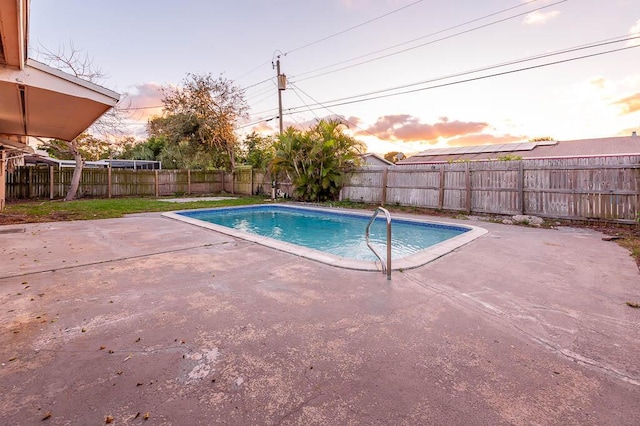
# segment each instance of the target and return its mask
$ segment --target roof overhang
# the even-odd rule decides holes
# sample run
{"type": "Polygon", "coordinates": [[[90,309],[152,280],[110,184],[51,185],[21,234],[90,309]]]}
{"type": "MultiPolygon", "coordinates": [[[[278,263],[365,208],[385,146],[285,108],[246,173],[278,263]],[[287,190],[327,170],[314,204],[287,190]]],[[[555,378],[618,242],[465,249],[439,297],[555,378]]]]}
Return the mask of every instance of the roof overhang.
{"type": "Polygon", "coordinates": [[[35,152],[33,148],[27,145],[27,138],[19,136],[6,136],[0,135],[0,150],[6,149],[10,151],[15,150],[24,152],[32,154],[35,152]]]}
{"type": "Polygon", "coordinates": [[[88,128],[103,114],[118,103],[119,97],[117,93],[94,84],[75,77],[28,58],[23,69],[0,65],[0,138],[11,136],[29,136],[55,138],[68,141],[72,140],[88,128]]]}
{"type": "Polygon", "coordinates": [[[28,0],[13,0],[9,1],[0,1],[0,64],[5,64],[22,69],[23,70],[27,56],[28,32],[28,13],[29,9],[28,0]]]}

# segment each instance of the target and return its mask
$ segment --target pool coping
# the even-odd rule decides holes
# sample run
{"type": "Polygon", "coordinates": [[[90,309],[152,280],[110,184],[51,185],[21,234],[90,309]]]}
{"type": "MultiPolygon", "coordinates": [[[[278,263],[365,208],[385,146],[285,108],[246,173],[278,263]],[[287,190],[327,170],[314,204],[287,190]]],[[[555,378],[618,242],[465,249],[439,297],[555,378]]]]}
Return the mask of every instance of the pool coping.
{"type": "MultiPolygon", "coordinates": [[[[330,208],[314,206],[288,204],[258,204],[242,206],[180,210],[162,213],[162,216],[252,242],[281,251],[336,267],[353,270],[382,272],[382,264],[378,261],[370,261],[349,259],[321,251],[230,228],[182,215],[179,213],[212,210],[225,210],[241,208],[274,207],[278,206],[303,210],[321,211],[369,218],[374,212],[337,208],[330,208]]],[[[435,260],[455,250],[488,233],[486,229],[471,225],[419,219],[394,214],[393,216],[404,221],[420,223],[430,223],[439,225],[460,227],[470,229],[468,231],[427,248],[407,257],[393,260],[391,270],[395,271],[412,269],[417,268],[435,260]]]]}

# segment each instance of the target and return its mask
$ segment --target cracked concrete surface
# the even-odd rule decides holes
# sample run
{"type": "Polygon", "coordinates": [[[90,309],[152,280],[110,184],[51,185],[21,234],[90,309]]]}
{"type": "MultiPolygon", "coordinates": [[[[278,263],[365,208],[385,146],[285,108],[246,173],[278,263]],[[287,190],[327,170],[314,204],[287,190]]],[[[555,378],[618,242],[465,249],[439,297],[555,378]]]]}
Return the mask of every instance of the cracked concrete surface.
{"type": "Polygon", "coordinates": [[[26,233],[0,233],[0,424],[102,424],[109,414],[116,424],[139,424],[146,412],[152,424],[257,424],[280,425],[341,424],[521,424],[640,425],[640,310],[626,307],[626,300],[640,300],[640,273],[626,251],[595,232],[568,228],[549,230],[480,223],[489,234],[422,268],[395,274],[389,284],[383,274],[339,269],[150,214],[111,220],[24,225],[26,233]]]}

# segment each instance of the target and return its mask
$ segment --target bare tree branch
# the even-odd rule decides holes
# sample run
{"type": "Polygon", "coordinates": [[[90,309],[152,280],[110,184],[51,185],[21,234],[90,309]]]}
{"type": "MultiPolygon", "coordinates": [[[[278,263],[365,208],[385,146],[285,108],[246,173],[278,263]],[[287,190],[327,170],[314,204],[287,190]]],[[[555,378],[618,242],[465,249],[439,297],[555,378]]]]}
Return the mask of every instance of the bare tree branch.
{"type": "Polygon", "coordinates": [[[87,81],[98,84],[106,79],[107,75],[100,67],[95,65],[94,59],[85,52],[75,47],[70,40],[68,48],[64,45],[60,45],[56,51],[53,51],[41,44],[36,50],[37,58],[48,65],[87,81]]]}

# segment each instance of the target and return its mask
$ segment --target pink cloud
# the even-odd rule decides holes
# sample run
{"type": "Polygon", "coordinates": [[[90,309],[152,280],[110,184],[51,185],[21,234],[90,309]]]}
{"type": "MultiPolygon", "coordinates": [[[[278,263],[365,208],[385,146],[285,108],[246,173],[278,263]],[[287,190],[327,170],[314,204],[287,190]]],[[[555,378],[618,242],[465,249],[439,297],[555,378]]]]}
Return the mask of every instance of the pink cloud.
{"type": "Polygon", "coordinates": [[[613,103],[613,105],[620,105],[623,110],[622,114],[630,114],[635,112],[640,111],[640,92],[621,99],[613,103]]]}
{"type": "MultiPolygon", "coordinates": [[[[425,142],[433,144],[437,143],[439,138],[447,138],[476,133],[481,131],[488,127],[488,123],[482,122],[473,122],[451,121],[446,117],[441,117],[439,122],[433,124],[421,123],[419,119],[410,115],[405,114],[381,116],[375,124],[369,127],[366,133],[373,134],[380,139],[392,141],[417,142],[425,142]]],[[[358,134],[364,134],[364,132],[358,132],[358,134]]]]}
{"type": "Polygon", "coordinates": [[[126,93],[126,97],[123,103],[123,108],[128,109],[131,114],[133,119],[137,121],[145,121],[154,116],[162,115],[162,100],[161,85],[152,82],[150,83],[142,83],[134,86],[131,90],[126,93]]]}
{"type": "Polygon", "coordinates": [[[589,79],[589,84],[597,88],[602,89],[606,86],[607,82],[603,77],[595,77],[590,80],[589,79]]]}
{"type": "Polygon", "coordinates": [[[351,123],[355,125],[358,125],[362,123],[362,121],[359,117],[353,116],[351,116],[346,119],[346,120],[351,123]]]}
{"type": "Polygon", "coordinates": [[[277,131],[273,126],[266,122],[261,122],[249,128],[251,132],[253,132],[265,134],[265,133],[272,134],[277,133],[277,131]]]}

